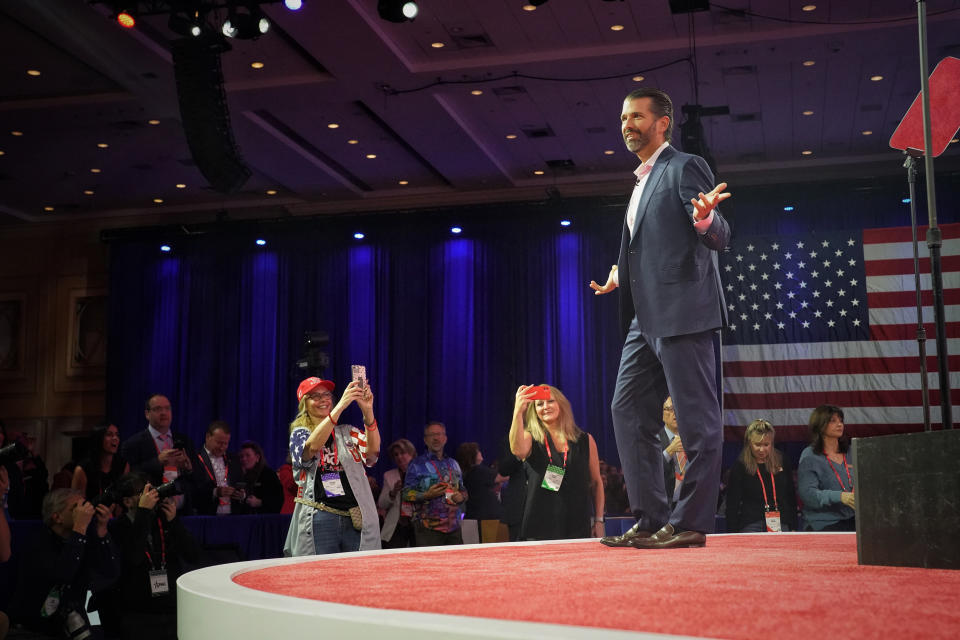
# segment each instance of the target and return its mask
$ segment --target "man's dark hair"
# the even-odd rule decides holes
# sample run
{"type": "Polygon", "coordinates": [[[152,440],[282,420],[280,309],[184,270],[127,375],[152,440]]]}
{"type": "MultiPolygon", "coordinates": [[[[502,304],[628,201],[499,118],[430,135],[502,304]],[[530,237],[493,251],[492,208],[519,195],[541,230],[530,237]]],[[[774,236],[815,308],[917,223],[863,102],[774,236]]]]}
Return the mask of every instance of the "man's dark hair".
{"type": "Polygon", "coordinates": [[[669,118],[667,127],[664,133],[664,139],[669,142],[671,138],[674,122],[674,114],[672,101],[666,93],[659,89],[648,87],[643,87],[630,92],[624,101],[628,101],[640,98],[650,98],[651,111],[658,119],[665,116],[669,118]]]}
{"type": "Polygon", "coordinates": [[[156,392],[148,395],[145,402],[145,410],[149,411],[151,409],[150,404],[151,400],[156,397],[168,397],[162,393],[156,392]]]}
{"type": "Polygon", "coordinates": [[[207,436],[213,435],[215,431],[220,430],[225,434],[230,435],[230,429],[229,425],[226,421],[222,420],[213,420],[208,427],[206,433],[207,436]]]}
{"type": "Polygon", "coordinates": [[[437,425],[444,429],[444,433],[446,432],[446,428],[444,423],[436,420],[431,421],[427,422],[424,428],[424,435],[428,428],[434,425],[437,425]]]}

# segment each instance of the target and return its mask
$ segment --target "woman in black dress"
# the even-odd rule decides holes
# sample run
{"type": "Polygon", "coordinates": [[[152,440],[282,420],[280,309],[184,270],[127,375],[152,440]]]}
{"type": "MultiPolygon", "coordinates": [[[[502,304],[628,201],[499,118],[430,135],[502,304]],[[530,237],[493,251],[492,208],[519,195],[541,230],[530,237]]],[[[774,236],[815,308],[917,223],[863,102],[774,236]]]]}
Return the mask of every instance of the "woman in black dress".
{"type": "Polygon", "coordinates": [[[519,539],[557,539],[599,537],[604,536],[604,496],[596,444],[592,436],[578,428],[574,421],[570,403],[558,389],[548,385],[529,386],[523,385],[517,390],[510,433],[511,453],[528,464],[528,494],[519,539]]]}
{"type": "Polygon", "coordinates": [[[89,456],[74,469],[71,488],[81,490],[87,500],[93,500],[99,496],[121,476],[130,471],[129,465],[118,452],[120,443],[119,432],[116,425],[109,423],[96,427],[90,437],[89,456]]]}

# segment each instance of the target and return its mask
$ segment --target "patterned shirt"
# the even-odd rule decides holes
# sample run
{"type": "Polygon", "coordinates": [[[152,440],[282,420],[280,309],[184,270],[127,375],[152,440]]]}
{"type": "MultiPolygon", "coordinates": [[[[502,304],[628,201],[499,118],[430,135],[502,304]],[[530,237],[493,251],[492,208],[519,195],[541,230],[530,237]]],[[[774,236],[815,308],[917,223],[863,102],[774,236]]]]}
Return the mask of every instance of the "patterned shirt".
{"type": "Polygon", "coordinates": [[[459,505],[447,503],[444,494],[434,499],[417,501],[417,495],[425,492],[433,485],[439,482],[446,482],[453,491],[464,491],[461,469],[455,459],[449,457],[439,458],[430,451],[419,456],[409,463],[403,489],[403,500],[414,504],[414,521],[419,522],[427,529],[447,533],[457,531],[460,527],[460,513],[463,502],[459,505]]]}
{"type": "MultiPolygon", "coordinates": [[[[315,465],[317,458],[305,461],[301,460],[305,443],[312,430],[305,427],[297,427],[290,436],[290,451],[293,469],[297,470],[315,465]]],[[[367,442],[365,432],[351,425],[350,430],[350,438],[353,445],[349,451],[356,461],[368,466],[367,453],[367,442]]],[[[334,469],[334,448],[324,447],[322,451],[323,463],[323,468],[334,469]]],[[[336,469],[342,468],[337,460],[336,469]]]]}

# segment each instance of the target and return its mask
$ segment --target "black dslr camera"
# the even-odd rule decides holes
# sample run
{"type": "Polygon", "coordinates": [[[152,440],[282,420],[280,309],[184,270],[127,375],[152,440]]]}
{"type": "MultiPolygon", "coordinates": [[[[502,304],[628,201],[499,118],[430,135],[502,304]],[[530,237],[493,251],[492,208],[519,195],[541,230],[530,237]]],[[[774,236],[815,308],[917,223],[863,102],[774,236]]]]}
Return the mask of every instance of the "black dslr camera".
{"type": "Polygon", "coordinates": [[[183,486],[183,481],[180,477],[156,487],[157,492],[160,500],[171,497],[184,494],[185,490],[183,486]]]}

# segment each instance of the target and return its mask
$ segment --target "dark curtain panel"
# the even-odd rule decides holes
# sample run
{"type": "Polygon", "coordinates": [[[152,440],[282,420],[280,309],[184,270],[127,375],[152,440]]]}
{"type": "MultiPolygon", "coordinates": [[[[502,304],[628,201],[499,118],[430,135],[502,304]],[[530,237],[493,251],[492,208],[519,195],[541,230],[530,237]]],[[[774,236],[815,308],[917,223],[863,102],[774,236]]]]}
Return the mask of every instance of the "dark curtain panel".
{"type": "MultiPolygon", "coordinates": [[[[266,223],[262,232],[227,224],[198,235],[163,236],[160,232],[138,232],[111,246],[108,412],[126,437],[145,426],[143,403],[149,392],[165,393],[172,400],[175,429],[185,431],[199,445],[208,422],[223,418],[232,425],[232,450],[245,439],[260,441],[273,467],[285,459],[288,425],[296,410],[295,388],[303,376],[292,368],[302,352],[304,331],[324,330],[330,333],[331,366],[326,372],[341,392],[354,363],[367,365],[384,445],[405,436],[422,449],[422,428],[427,420],[440,420],[448,426],[448,454],[462,441],[478,441],[487,459],[495,458],[497,444],[508,430],[516,387],[522,383],[551,383],[560,388],[571,401],[577,423],[596,438],[602,458],[618,463],[609,410],[620,352],[616,294],[598,297],[586,286],[590,279],[602,280],[615,262],[629,182],[622,198],[411,213],[266,223]],[[464,227],[461,236],[449,233],[452,223],[464,227]],[[161,239],[173,246],[170,253],[160,253],[161,239]],[[361,242],[351,236],[360,229],[367,235],[361,242]],[[256,236],[267,239],[265,247],[253,244],[256,236]],[[569,228],[558,225],[563,217],[573,221],[569,228]]],[[[901,203],[906,187],[893,179],[882,184],[734,188],[735,198],[723,207],[735,234],[789,233],[802,229],[856,229],[910,224],[908,205],[901,203]]],[[[947,195],[957,190],[956,178],[940,179],[942,222],[957,219],[947,195]]],[[[342,420],[357,424],[360,411],[352,410],[342,420]]]]}

